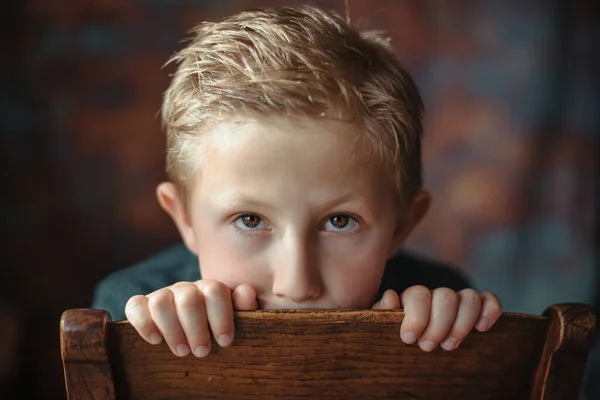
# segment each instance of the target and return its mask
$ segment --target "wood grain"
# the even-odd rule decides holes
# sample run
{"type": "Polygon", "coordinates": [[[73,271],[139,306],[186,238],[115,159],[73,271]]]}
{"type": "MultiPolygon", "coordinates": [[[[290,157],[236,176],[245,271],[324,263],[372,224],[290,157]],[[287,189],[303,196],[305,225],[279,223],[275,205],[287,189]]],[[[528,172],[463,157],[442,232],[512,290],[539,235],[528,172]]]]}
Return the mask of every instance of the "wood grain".
{"type": "MultiPolygon", "coordinates": [[[[553,361],[563,360],[574,383],[564,390],[578,390],[582,369],[587,355],[589,320],[581,330],[572,327],[563,329],[578,331],[578,335],[565,335],[564,345],[552,345],[555,350],[547,357],[548,344],[554,336],[550,330],[562,326],[560,315],[554,315],[552,310],[562,310],[562,315],[576,313],[579,322],[585,316],[585,305],[576,312],[570,306],[552,308],[545,317],[505,313],[491,330],[485,333],[472,332],[456,351],[447,352],[439,348],[428,354],[415,345],[405,345],[400,341],[399,330],[403,315],[402,311],[261,311],[236,313],[236,337],[233,346],[221,349],[214,341],[210,356],[200,359],[191,355],[183,358],[175,357],[164,343],[154,346],[144,342],[128,322],[106,323],[106,337],[99,334],[78,336],[84,340],[105,341],[106,347],[96,345],[84,346],[80,352],[63,351],[66,380],[71,400],[86,398],[149,399],[190,399],[207,398],[230,399],[272,398],[276,399],[309,398],[345,399],[350,398],[455,399],[504,399],[559,398],[546,396],[549,390],[536,389],[534,385],[558,384],[550,390],[560,390],[562,374],[568,373],[563,369],[550,369],[548,374],[543,373],[553,361]],[[106,375],[102,375],[95,380],[87,377],[81,385],[93,395],[78,396],[79,376],[68,376],[84,365],[107,366],[102,355],[89,349],[106,349],[110,363],[114,393],[107,391],[106,375]],[[97,398],[92,386],[97,381],[97,398]],[[573,348],[580,349],[569,356],[573,348]]],[[[69,310],[70,319],[85,319],[90,310],[69,310]]],[[[87,329],[98,330],[88,323],[87,329]]]]}
{"type": "Polygon", "coordinates": [[[61,353],[68,399],[115,399],[113,376],[107,350],[107,335],[110,316],[106,311],[98,310],[69,310],[62,314],[60,326],[61,353]]]}

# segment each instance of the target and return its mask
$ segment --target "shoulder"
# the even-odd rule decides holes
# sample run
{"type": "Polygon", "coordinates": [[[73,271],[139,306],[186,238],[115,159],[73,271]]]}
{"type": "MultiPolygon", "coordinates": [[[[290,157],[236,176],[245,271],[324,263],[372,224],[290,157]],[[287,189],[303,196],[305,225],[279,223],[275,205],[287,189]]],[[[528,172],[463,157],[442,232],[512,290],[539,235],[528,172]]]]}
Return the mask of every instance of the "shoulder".
{"type": "Polygon", "coordinates": [[[411,252],[403,251],[397,254],[387,262],[380,290],[381,294],[388,289],[392,289],[399,293],[412,286],[418,285],[422,285],[432,289],[444,287],[457,291],[472,287],[466,276],[456,267],[431,260],[411,252]]]}
{"type": "Polygon", "coordinates": [[[144,295],[179,281],[194,281],[200,279],[197,257],[189,251],[182,245],[178,245],[161,252],[146,260],[127,268],[122,269],[111,274],[96,285],[92,304],[93,308],[108,310],[114,321],[125,319],[124,308],[130,297],[140,294],[144,295]]]}

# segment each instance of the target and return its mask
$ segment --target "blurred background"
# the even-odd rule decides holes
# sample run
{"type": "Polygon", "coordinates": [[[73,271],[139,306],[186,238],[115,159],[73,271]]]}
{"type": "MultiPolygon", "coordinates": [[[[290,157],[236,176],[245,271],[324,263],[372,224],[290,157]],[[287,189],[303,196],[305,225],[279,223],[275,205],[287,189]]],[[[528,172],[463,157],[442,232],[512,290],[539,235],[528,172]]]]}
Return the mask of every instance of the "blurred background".
{"type": "MultiPolygon", "coordinates": [[[[58,340],[59,317],[66,308],[89,307],[95,283],[107,275],[179,241],[175,228],[155,201],[154,188],[165,176],[163,169],[164,138],[156,115],[172,68],[160,69],[195,23],[253,7],[301,4],[297,1],[171,0],[2,0],[0,10],[0,140],[2,248],[0,255],[0,398],[57,399],[65,398],[58,340]]],[[[426,108],[424,146],[425,183],[435,196],[432,210],[406,247],[453,264],[469,273],[478,289],[497,292],[507,311],[540,314],[548,304],[563,302],[596,303],[600,281],[595,243],[598,226],[598,131],[600,126],[599,75],[600,16],[597,1],[399,0],[349,1],[350,18],[357,25],[385,30],[422,92],[426,108]]],[[[331,0],[312,2],[344,14],[344,2],[331,0]]]]}

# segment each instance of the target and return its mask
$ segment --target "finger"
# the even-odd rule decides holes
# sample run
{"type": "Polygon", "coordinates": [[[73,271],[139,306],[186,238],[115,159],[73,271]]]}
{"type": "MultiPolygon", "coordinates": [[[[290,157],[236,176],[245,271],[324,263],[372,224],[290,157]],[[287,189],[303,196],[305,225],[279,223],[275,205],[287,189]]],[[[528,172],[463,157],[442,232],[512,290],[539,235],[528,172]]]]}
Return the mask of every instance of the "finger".
{"type": "Polygon", "coordinates": [[[447,351],[452,350],[460,344],[472,329],[480,314],[482,301],[480,296],[474,289],[466,289],[457,293],[458,297],[458,310],[456,318],[447,338],[444,339],[440,344],[441,347],[447,351]]]}
{"type": "Polygon", "coordinates": [[[404,291],[401,296],[401,300],[405,315],[402,323],[400,332],[402,340],[407,344],[413,344],[426,328],[429,322],[431,307],[431,292],[427,287],[418,285],[409,288],[404,291]]]}
{"type": "Polygon", "coordinates": [[[400,299],[398,295],[394,290],[388,289],[384,293],[380,301],[379,301],[371,308],[376,309],[388,310],[395,309],[400,309],[400,299]]]}
{"type": "Polygon", "coordinates": [[[173,354],[182,357],[189,354],[190,349],[187,343],[187,339],[179,322],[174,301],[173,293],[169,287],[159,290],[149,295],[149,308],[152,318],[164,337],[173,354]]]}
{"type": "Polygon", "coordinates": [[[127,318],[131,324],[141,336],[146,341],[151,344],[159,344],[162,340],[162,336],[158,328],[152,319],[148,306],[148,298],[142,295],[138,295],[130,298],[127,303],[125,309],[125,313],[127,318]]]}
{"type": "Polygon", "coordinates": [[[232,343],[234,335],[233,310],[232,297],[230,289],[222,283],[217,281],[199,281],[198,285],[203,295],[206,306],[207,316],[210,328],[218,344],[223,347],[228,346],[232,343]]]}
{"type": "Polygon", "coordinates": [[[495,323],[502,313],[502,306],[496,295],[490,292],[481,293],[482,303],[481,312],[478,320],[475,326],[478,331],[483,332],[489,330],[495,323]]]}
{"type": "Polygon", "coordinates": [[[458,307],[458,294],[449,288],[438,288],[433,291],[431,306],[431,313],[428,326],[419,339],[419,345],[421,349],[428,352],[433,350],[441,340],[447,337],[449,332],[452,327],[457,315],[458,307]]]}
{"type": "Polygon", "coordinates": [[[235,310],[254,310],[258,309],[258,303],[256,299],[256,292],[250,285],[246,284],[242,284],[235,289],[232,294],[232,298],[233,306],[235,310]]]}
{"type": "Polygon", "coordinates": [[[182,328],[188,344],[195,356],[200,357],[204,357],[210,353],[210,346],[211,342],[207,319],[206,310],[203,297],[194,283],[186,283],[179,285],[174,285],[172,290],[176,307],[177,317],[182,328]]]}

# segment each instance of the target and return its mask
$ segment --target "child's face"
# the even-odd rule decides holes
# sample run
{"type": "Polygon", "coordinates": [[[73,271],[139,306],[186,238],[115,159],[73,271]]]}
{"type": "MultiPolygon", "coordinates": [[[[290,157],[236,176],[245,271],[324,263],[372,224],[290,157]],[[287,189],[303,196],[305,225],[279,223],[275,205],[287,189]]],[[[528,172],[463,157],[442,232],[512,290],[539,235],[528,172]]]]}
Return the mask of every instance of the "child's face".
{"type": "Polygon", "coordinates": [[[221,281],[233,289],[242,284],[250,284],[257,293],[259,304],[263,309],[304,308],[368,308],[374,303],[387,259],[397,251],[415,222],[400,226],[397,221],[410,214],[410,210],[399,210],[394,188],[383,166],[374,161],[368,162],[354,140],[353,125],[332,121],[320,121],[261,117],[218,126],[206,134],[202,172],[191,190],[185,213],[172,185],[164,184],[159,187],[159,198],[163,206],[174,218],[187,246],[198,254],[203,278],[221,281]]]}

